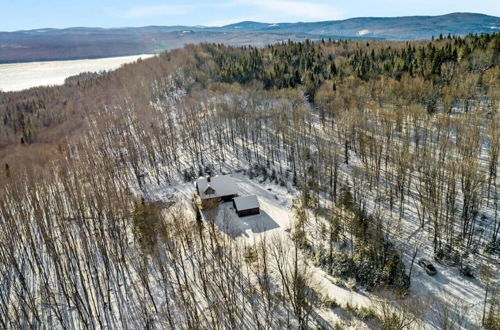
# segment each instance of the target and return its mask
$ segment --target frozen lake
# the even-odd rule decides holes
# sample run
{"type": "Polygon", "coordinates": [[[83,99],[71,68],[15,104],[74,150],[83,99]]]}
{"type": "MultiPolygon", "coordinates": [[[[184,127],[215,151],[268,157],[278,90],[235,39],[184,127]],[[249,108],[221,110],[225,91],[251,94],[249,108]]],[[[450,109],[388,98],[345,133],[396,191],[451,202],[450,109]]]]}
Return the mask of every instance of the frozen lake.
{"type": "Polygon", "coordinates": [[[38,86],[55,85],[61,85],[67,77],[73,76],[83,72],[93,72],[113,70],[118,68],[123,64],[132,62],[140,58],[146,58],[154,56],[149,54],[140,55],[95,59],[60,61],[37,62],[6,64],[0,64],[0,91],[16,91],[38,86]]]}

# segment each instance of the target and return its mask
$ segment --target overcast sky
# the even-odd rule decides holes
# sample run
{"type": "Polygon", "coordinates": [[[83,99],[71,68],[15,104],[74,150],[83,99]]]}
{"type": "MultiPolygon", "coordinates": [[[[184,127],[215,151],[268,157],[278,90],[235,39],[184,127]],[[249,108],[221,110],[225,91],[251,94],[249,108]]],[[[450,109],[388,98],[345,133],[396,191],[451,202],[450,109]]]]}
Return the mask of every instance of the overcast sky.
{"type": "Polygon", "coordinates": [[[111,27],[161,25],[205,25],[218,26],[248,20],[273,23],[284,22],[333,20],[367,16],[439,15],[454,12],[473,12],[500,16],[500,0],[384,0],[380,1],[370,0],[219,0],[212,1],[208,0],[181,1],[177,0],[145,0],[141,1],[121,0],[0,0],[0,31],[9,31],[50,27],[59,28],[79,26],[96,27],[111,27]]]}

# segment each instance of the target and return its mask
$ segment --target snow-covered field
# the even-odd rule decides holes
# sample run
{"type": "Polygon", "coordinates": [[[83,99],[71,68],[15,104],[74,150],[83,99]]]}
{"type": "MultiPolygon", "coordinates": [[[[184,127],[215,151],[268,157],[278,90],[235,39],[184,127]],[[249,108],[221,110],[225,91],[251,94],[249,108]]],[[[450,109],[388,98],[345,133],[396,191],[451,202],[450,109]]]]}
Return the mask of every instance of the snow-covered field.
{"type": "Polygon", "coordinates": [[[63,84],[66,78],[85,72],[95,72],[113,70],[119,68],[122,64],[133,62],[140,58],[144,59],[155,55],[149,54],[140,55],[95,59],[74,60],[66,61],[54,61],[7,64],[0,64],[0,91],[17,91],[33,87],[42,86],[63,84]]]}

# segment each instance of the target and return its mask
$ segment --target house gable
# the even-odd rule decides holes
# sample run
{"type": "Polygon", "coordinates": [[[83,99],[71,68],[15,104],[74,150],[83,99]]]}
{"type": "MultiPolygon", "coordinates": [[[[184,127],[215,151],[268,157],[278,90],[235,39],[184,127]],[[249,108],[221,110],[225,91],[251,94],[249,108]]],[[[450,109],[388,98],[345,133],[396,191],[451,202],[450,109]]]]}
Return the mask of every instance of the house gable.
{"type": "Polygon", "coordinates": [[[207,195],[213,195],[215,194],[215,190],[210,186],[209,186],[205,189],[204,194],[207,195]]]}

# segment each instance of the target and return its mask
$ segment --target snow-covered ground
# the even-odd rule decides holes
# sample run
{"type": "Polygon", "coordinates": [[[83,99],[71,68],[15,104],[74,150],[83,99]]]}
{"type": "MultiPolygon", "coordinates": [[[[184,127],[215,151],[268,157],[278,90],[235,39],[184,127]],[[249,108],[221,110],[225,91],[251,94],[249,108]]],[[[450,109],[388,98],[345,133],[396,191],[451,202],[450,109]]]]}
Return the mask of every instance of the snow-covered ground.
{"type": "Polygon", "coordinates": [[[122,64],[133,62],[140,58],[144,59],[155,55],[145,54],[141,55],[95,59],[60,61],[36,62],[8,64],[0,64],[0,91],[17,91],[33,87],[42,86],[63,84],[66,78],[85,72],[95,72],[113,70],[119,68],[122,64]]]}
{"type": "MultiPolygon", "coordinates": [[[[297,193],[295,189],[280,186],[266,181],[262,182],[258,178],[250,179],[242,173],[231,174],[237,184],[240,196],[251,195],[257,195],[261,210],[261,214],[244,217],[238,217],[231,202],[223,203],[220,207],[215,220],[220,230],[240,243],[251,245],[260,241],[264,236],[267,242],[279,237],[292,248],[293,244],[289,235],[293,225],[292,200],[297,193]]],[[[413,267],[410,300],[417,298],[424,303],[427,309],[424,328],[429,329],[439,329],[440,322],[439,318],[443,308],[442,302],[456,302],[454,308],[450,313],[468,311],[463,324],[466,328],[475,328],[479,321],[481,306],[481,299],[484,295],[483,285],[476,279],[465,279],[456,268],[448,267],[434,263],[439,273],[435,276],[429,276],[416,262],[413,267]]],[[[338,284],[337,280],[308,260],[311,280],[314,289],[324,297],[333,298],[341,306],[372,307],[376,306],[375,301],[379,293],[371,293],[355,291],[338,284]]],[[[159,187],[148,192],[149,198],[161,200],[169,200],[173,199],[190,203],[192,197],[195,190],[193,183],[182,183],[174,186],[159,187]]],[[[341,308],[332,309],[324,307],[320,307],[315,310],[315,318],[317,322],[326,322],[330,324],[345,324],[349,320],[351,328],[366,328],[367,325],[346,315],[345,310],[341,308]]],[[[432,260],[426,249],[421,249],[417,258],[424,257],[432,260]]],[[[409,251],[403,251],[405,262],[409,267],[410,260],[409,251]]]]}
{"type": "MultiPolygon", "coordinates": [[[[252,245],[265,239],[266,242],[280,240],[292,250],[293,243],[289,235],[293,225],[292,200],[297,193],[293,188],[282,187],[268,181],[261,182],[259,178],[251,179],[241,173],[231,174],[237,185],[240,196],[251,195],[256,195],[259,201],[261,214],[243,217],[237,215],[231,202],[227,202],[220,205],[215,220],[220,231],[226,234],[243,245],[252,245]]],[[[335,280],[322,269],[315,266],[304,256],[308,264],[308,273],[312,287],[317,292],[323,297],[328,297],[335,300],[340,306],[344,307],[348,304],[357,307],[369,307],[372,303],[368,294],[351,290],[335,284],[335,280]]],[[[366,324],[349,316],[341,307],[333,309],[321,306],[316,308],[312,314],[314,324],[330,325],[341,324],[351,329],[367,329],[366,324]]],[[[148,197],[156,200],[175,200],[186,203],[187,209],[195,190],[193,183],[184,183],[173,186],[169,186],[148,190],[148,197]]],[[[207,220],[211,215],[205,214],[207,220]]]]}
{"type": "MultiPolygon", "coordinates": [[[[484,285],[479,275],[482,263],[492,265],[494,273],[498,274],[498,256],[486,260],[484,255],[476,254],[464,260],[473,268],[476,279],[469,279],[460,274],[456,267],[443,265],[433,261],[432,240],[427,227],[425,231],[420,228],[415,196],[415,186],[419,179],[413,171],[411,192],[404,200],[404,214],[400,220],[397,207],[391,211],[386,198],[382,195],[378,196],[378,189],[370,190],[360,178],[363,172],[364,164],[354,149],[349,154],[349,165],[344,164],[339,167],[339,174],[347,184],[353,186],[353,177],[358,176],[358,186],[363,185],[363,189],[355,191],[369,213],[380,212],[386,222],[387,235],[401,253],[408,272],[414,248],[418,247],[418,251],[412,273],[411,293],[406,302],[411,304],[415,302],[425,313],[425,329],[440,329],[444,317],[457,318],[465,318],[461,322],[463,329],[479,329],[484,293],[484,285]],[[426,274],[416,261],[422,257],[432,261],[439,273],[433,277],[426,274]]],[[[244,244],[254,244],[263,236],[271,238],[278,236],[292,244],[289,234],[293,221],[291,201],[297,191],[292,188],[281,187],[258,178],[250,179],[245,174],[237,173],[232,175],[237,182],[242,195],[253,194],[258,196],[262,211],[261,215],[242,218],[237,217],[230,202],[222,206],[217,220],[220,230],[235,240],[244,244]]],[[[350,290],[320,269],[312,265],[313,260],[309,260],[315,290],[336,300],[341,306],[352,305],[363,307],[376,305],[377,293],[372,294],[350,290]]],[[[169,183],[148,186],[141,194],[155,200],[183,200],[190,204],[194,189],[193,183],[180,183],[169,179],[169,183]]],[[[224,162],[219,159],[210,159],[214,152],[208,145],[204,154],[208,163],[217,164],[212,169],[219,173],[234,173],[251,166],[230,152],[226,154],[224,162]]],[[[330,324],[343,323],[346,319],[344,310],[338,308],[332,309],[322,308],[314,311],[330,324]]],[[[494,219],[491,206],[483,206],[481,212],[486,214],[487,218],[494,219]]],[[[186,153],[181,158],[185,169],[196,160],[189,161],[186,153]]],[[[334,139],[327,144],[336,145],[341,151],[343,146],[334,139]]],[[[322,129],[319,125],[314,127],[318,132],[311,135],[323,137],[319,133],[322,129]]],[[[329,205],[330,201],[320,197],[322,204],[329,205]]],[[[487,159],[486,150],[483,150],[480,159],[487,159]]],[[[315,141],[311,139],[310,144],[314,152],[315,141]]],[[[265,154],[264,150],[256,149],[256,153],[265,154]]],[[[325,139],[337,134],[329,134],[325,139]]],[[[153,171],[145,169],[146,174],[153,171]]],[[[380,188],[386,184],[381,181],[380,188]]]]}
{"type": "Polygon", "coordinates": [[[274,186],[276,185],[264,184],[260,185],[246,178],[241,174],[237,174],[233,176],[238,187],[239,195],[243,196],[250,195],[256,195],[259,201],[261,214],[243,217],[237,215],[231,202],[223,203],[220,207],[217,221],[220,229],[233,238],[241,238],[249,240],[252,242],[261,234],[271,235],[285,231],[289,231],[293,220],[291,212],[291,194],[284,188],[274,186]]]}

